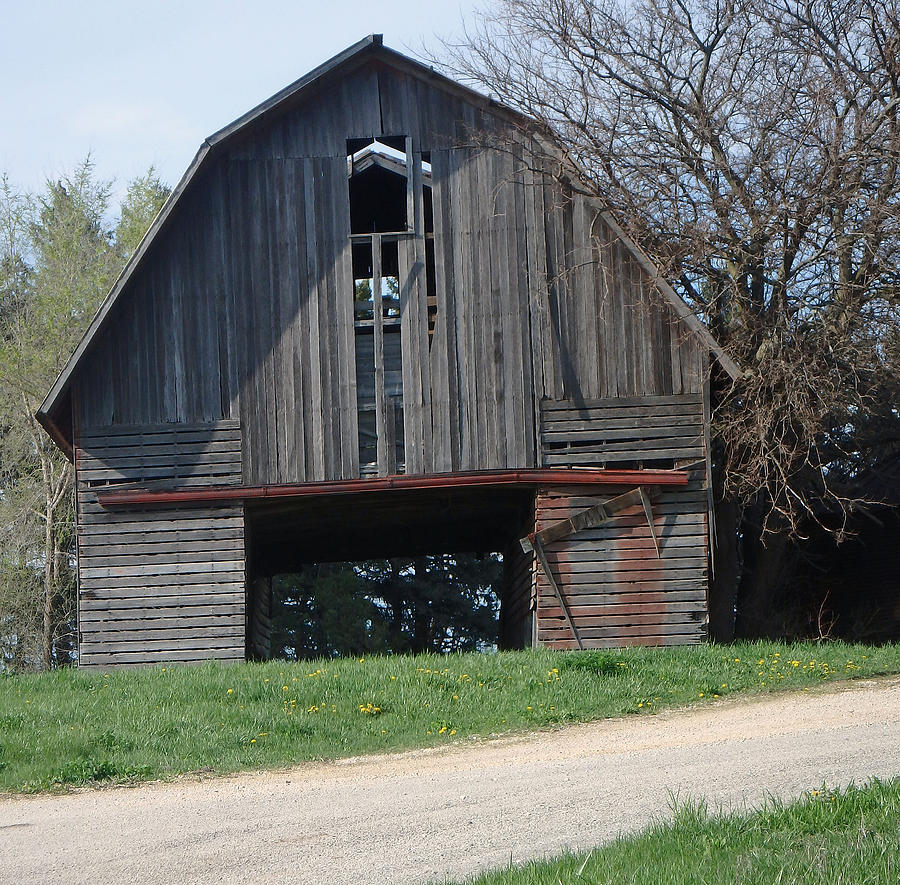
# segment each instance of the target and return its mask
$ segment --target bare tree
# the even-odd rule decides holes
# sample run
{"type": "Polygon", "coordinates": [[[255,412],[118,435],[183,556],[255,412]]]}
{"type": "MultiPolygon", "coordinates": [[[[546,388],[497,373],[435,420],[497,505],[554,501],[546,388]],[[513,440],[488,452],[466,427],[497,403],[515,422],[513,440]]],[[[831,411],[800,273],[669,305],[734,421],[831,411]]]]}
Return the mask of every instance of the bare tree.
{"type": "Polygon", "coordinates": [[[840,535],[852,497],[839,482],[875,453],[900,442],[896,410],[884,398],[897,395],[900,243],[900,31],[895,0],[499,0],[478,15],[464,42],[445,46],[444,66],[547,125],[581,170],[585,184],[601,194],[746,373],[738,385],[718,384],[717,463],[722,469],[719,492],[741,525],[719,528],[744,544],[738,630],[750,634],[778,629],[770,613],[788,539],[828,513],[827,525],[840,535]]]}

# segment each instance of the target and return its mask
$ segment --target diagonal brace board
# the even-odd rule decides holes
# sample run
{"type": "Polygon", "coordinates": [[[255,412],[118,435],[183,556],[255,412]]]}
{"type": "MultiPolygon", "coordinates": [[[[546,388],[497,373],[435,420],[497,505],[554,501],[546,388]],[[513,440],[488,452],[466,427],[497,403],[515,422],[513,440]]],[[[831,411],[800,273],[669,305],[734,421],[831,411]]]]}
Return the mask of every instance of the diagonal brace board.
{"type": "Polygon", "coordinates": [[[643,487],[638,487],[630,491],[600,504],[594,505],[571,517],[553,524],[520,540],[524,552],[531,552],[534,548],[533,543],[537,539],[544,545],[569,536],[583,530],[596,527],[610,521],[617,513],[641,503],[648,521],[658,557],[659,549],[649,498],[643,487]]]}
{"type": "Polygon", "coordinates": [[[533,549],[544,573],[552,587],[562,610],[567,624],[573,635],[577,643],[579,649],[583,649],[583,643],[571,617],[568,606],[554,577],[551,569],[547,561],[543,543],[539,538],[534,537],[532,550],[533,549]]]}
{"type": "Polygon", "coordinates": [[[659,544],[656,532],[653,515],[651,507],[650,498],[642,486],[638,489],[649,529],[654,545],[658,559],[661,559],[659,544]]]}

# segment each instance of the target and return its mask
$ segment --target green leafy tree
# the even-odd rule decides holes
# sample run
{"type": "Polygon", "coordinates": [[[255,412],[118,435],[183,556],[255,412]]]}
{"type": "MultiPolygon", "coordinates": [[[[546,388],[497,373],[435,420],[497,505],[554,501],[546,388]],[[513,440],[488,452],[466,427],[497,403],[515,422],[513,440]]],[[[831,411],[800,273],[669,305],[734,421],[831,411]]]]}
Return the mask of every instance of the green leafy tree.
{"type": "Polygon", "coordinates": [[[115,242],[117,250],[124,260],[128,260],[135,251],[155,218],[168,198],[171,190],[159,178],[155,169],[152,165],[143,176],[138,176],[129,182],[127,192],[122,204],[120,218],[116,231],[115,242]]]}
{"type": "Polygon", "coordinates": [[[139,218],[150,216],[153,193],[163,199],[151,172],[131,185],[125,200],[130,212],[122,225],[123,247],[118,249],[117,230],[109,224],[111,182],[98,180],[90,157],[71,174],[48,184],[40,198],[16,192],[5,176],[0,183],[0,428],[0,529],[3,545],[0,555],[0,648],[4,668],[49,667],[72,660],[76,644],[73,632],[75,604],[73,470],[33,416],[119,272],[139,218]]]}

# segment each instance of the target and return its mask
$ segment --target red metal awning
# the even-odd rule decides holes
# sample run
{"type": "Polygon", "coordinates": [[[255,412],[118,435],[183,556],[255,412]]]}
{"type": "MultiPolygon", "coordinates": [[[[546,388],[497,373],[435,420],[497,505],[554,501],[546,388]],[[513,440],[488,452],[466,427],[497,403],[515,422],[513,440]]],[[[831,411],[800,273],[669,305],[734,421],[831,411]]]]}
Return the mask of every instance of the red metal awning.
{"type": "Polygon", "coordinates": [[[153,490],[137,489],[104,491],[98,493],[98,502],[103,506],[206,503],[267,498],[292,498],[333,495],[348,495],[367,492],[494,486],[514,487],[595,486],[679,486],[688,484],[689,474],[681,470],[622,470],[587,468],[568,468],[550,469],[524,469],[462,472],[425,475],[399,475],[348,480],[338,480],[291,484],[211,486],[153,490]]]}

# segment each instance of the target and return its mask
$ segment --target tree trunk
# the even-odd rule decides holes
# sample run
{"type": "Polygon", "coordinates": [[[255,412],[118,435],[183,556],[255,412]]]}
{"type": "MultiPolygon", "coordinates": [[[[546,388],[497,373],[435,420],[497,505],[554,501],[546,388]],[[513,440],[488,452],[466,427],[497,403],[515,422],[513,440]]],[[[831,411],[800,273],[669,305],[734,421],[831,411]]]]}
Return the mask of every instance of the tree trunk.
{"type": "Polygon", "coordinates": [[[412,646],[413,653],[419,654],[430,650],[430,636],[431,616],[427,609],[429,602],[426,594],[422,592],[427,572],[427,561],[425,557],[417,557],[413,559],[415,577],[414,588],[415,599],[414,606],[412,646]]]}
{"type": "Polygon", "coordinates": [[[54,628],[53,607],[55,588],[55,571],[56,553],[54,541],[54,510],[52,500],[48,498],[45,517],[44,562],[44,586],[42,636],[42,664],[44,669],[48,670],[52,667],[53,659],[53,642],[54,628]]]}
{"type": "Polygon", "coordinates": [[[762,537],[758,528],[748,525],[745,520],[743,527],[743,571],[739,586],[737,601],[736,636],[747,639],[780,637],[784,633],[783,606],[779,604],[779,592],[783,586],[787,547],[787,532],[784,527],[762,537]]]}
{"type": "Polygon", "coordinates": [[[714,570],[709,589],[709,634],[711,639],[720,642],[727,642],[733,640],[735,633],[735,604],[737,599],[739,575],[738,544],[738,527],[740,508],[736,502],[717,500],[714,505],[715,532],[714,555],[714,570]]]}

